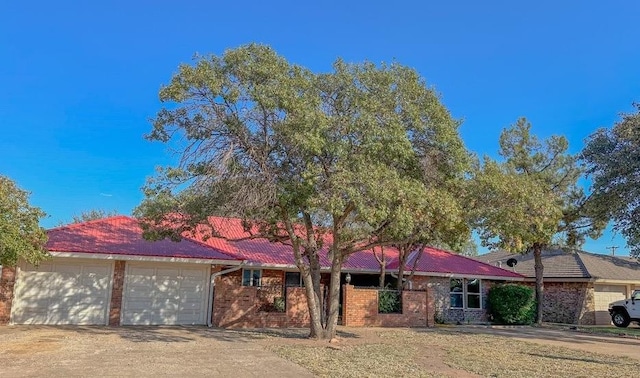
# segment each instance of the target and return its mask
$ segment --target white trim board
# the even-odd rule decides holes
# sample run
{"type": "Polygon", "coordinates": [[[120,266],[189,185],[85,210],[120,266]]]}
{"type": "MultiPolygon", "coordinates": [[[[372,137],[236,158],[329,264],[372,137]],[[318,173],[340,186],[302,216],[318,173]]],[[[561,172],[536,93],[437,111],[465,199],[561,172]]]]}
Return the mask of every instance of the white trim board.
{"type": "Polygon", "coordinates": [[[103,260],[139,261],[158,262],[203,264],[230,265],[241,265],[243,261],[241,260],[229,260],[211,259],[189,258],[164,257],[156,256],[125,255],[115,254],[89,253],[77,252],[49,252],[53,257],[70,258],[96,259],[103,260]]]}

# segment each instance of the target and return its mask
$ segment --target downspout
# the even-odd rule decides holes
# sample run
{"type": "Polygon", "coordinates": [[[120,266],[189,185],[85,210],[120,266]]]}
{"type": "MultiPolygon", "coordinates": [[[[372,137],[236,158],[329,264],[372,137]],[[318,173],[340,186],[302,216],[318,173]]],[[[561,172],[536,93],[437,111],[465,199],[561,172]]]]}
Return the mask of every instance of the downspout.
{"type": "Polygon", "coordinates": [[[212,273],[210,277],[209,290],[209,295],[207,309],[207,325],[210,329],[213,325],[212,318],[214,295],[215,278],[222,275],[236,271],[243,268],[247,261],[248,260],[243,260],[240,265],[218,272],[212,273]]]}

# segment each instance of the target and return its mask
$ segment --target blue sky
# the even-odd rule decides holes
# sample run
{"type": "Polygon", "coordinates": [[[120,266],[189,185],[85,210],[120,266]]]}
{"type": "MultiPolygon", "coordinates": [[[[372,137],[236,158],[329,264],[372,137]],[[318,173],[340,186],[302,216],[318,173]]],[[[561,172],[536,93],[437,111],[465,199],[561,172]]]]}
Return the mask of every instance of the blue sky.
{"type": "MultiPolygon", "coordinates": [[[[326,1],[322,2],[276,1],[215,2],[211,1],[61,1],[54,2],[24,0],[4,3],[0,18],[0,173],[14,179],[21,187],[32,192],[32,203],[43,208],[50,216],[42,224],[49,228],[85,210],[98,208],[128,214],[142,199],[140,188],[156,167],[173,161],[165,146],[142,139],[150,129],[149,119],[160,109],[157,92],[183,62],[189,62],[194,53],[219,53],[252,41],[269,44],[291,61],[318,71],[327,71],[337,56],[353,62],[368,60],[375,62],[396,60],[415,69],[442,95],[442,100],[457,118],[465,120],[460,130],[469,149],[480,154],[496,154],[499,132],[521,116],[527,116],[540,138],[555,134],[567,135],[573,152],[579,151],[585,138],[599,127],[611,126],[633,101],[640,101],[640,27],[637,22],[640,1],[540,1],[530,2],[498,1],[326,1]]],[[[604,253],[609,245],[626,246],[623,239],[608,233],[597,241],[589,241],[584,249],[604,253]]]]}

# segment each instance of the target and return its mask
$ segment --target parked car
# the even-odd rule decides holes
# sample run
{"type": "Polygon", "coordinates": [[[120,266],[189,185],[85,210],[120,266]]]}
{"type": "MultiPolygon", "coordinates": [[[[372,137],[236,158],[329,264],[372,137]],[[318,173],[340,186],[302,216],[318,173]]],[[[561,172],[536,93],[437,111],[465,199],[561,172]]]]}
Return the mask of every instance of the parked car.
{"type": "Polygon", "coordinates": [[[610,303],[608,310],[611,316],[613,324],[618,327],[627,327],[632,322],[636,322],[640,325],[640,290],[635,290],[629,299],[621,300],[610,303]]]}

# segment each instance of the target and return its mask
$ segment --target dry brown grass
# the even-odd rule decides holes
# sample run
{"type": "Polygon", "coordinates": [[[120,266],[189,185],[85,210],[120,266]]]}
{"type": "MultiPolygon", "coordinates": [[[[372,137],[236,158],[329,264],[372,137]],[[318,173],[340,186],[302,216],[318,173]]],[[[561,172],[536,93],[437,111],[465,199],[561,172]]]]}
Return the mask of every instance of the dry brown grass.
{"type": "Polygon", "coordinates": [[[640,372],[640,365],[637,360],[585,352],[553,346],[545,346],[498,336],[453,333],[441,330],[388,330],[366,331],[353,338],[343,338],[337,346],[272,338],[269,342],[269,349],[282,357],[298,364],[321,376],[330,377],[414,376],[419,377],[477,375],[493,377],[582,377],[605,376],[637,376],[640,372]]]}

